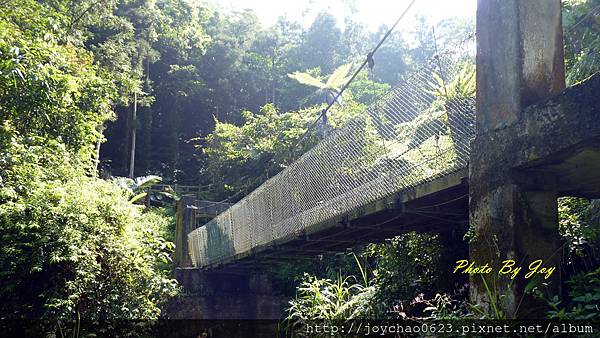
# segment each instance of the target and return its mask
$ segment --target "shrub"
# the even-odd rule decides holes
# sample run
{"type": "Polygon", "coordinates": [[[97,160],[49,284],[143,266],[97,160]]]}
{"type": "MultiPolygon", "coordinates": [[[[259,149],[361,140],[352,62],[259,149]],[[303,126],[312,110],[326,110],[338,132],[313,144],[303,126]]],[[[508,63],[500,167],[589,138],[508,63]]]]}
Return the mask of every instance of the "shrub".
{"type": "Polygon", "coordinates": [[[548,319],[571,320],[600,320],[600,308],[598,304],[600,303],[600,267],[590,272],[577,274],[570,278],[567,282],[569,289],[569,297],[565,300],[561,300],[556,294],[551,298],[546,296],[540,289],[536,290],[536,296],[545,301],[552,308],[547,314],[548,319]]]}
{"type": "Polygon", "coordinates": [[[593,250],[596,246],[596,243],[600,237],[600,204],[598,200],[592,201],[584,198],[568,197],[562,197],[558,199],[559,223],[559,231],[561,235],[565,240],[568,246],[569,260],[571,261],[574,256],[583,256],[588,253],[589,249],[593,250]]]}
{"type": "Polygon", "coordinates": [[[157,318],[160,313],[160,306],[178,290],[176,282],[169,278],[168,259],[174,246],[163,238],[170,219],[156,212],[143,212],[142,208],[129,202],[124,191],[112,183],[86,175],[61,144],[39,139],[20,139],[5,125],[0,142],[0,176],[3,183],[0,193],[0,230],[3,245],[0,249],[0,316],[11,318],[74,318],[78,315],[86,319],[133,318],[157,318]]]}
{"type": "Polygon", "coordinates": [[[342,276],[340,273],[335,280],[327,279],[319,279],[313,275],[305,274],[304,279],[298,289],[298,293],[295,299],[290,302],[288,321],[296,322],[306,322],[319,319],[330,320],[340,320],[360,318],[364,318],[375,313],[371,301],[374,295],[375,288],[358,283],[354,276],[342,276]]]}

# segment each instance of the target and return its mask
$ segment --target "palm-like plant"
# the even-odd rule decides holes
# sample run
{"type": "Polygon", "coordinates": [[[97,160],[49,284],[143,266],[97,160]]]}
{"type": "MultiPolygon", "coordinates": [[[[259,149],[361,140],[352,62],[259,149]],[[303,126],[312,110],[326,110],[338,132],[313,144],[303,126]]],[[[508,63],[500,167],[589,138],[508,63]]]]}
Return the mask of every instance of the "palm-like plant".
{"type": "Polygon", "coordinates": [[[147,191],[152,185],[160,183],[163,179],[161,177],[154,175],[145,176],[137,177],[135,179],[124,177],[113,177],[112,182],[122,189],[127,192],[130,197],[130,202],[133,203],[139,201],[147,196],[147,191]]]}
{"type": "Polygon", "coordinates": [[[419,147],[425,139],[424,135],[429,135],[433,129],[439,133],[443,133],[444,129],[448,128],[450,136],[455,147],[465,147],[466,138],[459,136],[465,133],[464,129],[467,124],[474,122],[474,101],[476,89],[475,65],[468,62],[462,62],[457,64],[451,72],[451,76],[446,80],[440,75],[436,73],[432,73],[432,81],[427,82],[430,90],[425,90],[425,92],[432,94],[435,98],[428,110],[413,122],[418,122],[412,126],[414,130],[413,140],[411,143],[413,148],[419,147]],[[439,117],[446,115],[446,122],[439,117]]]}
{"type": "Polygon", "coordinates": [[[446,104],[454,103],[461,100],[474,98],[476,89],[475,74],[476,74],[475,65],[467,62],[463,62],[458,64],[452,77],[446,82],[439,74],[435,73],[432,74],[433,82],[429,82],[429,86],[433,88],[430,92],[446,104]]]}
{"type": "Polygon", "coordinates": [[[464,130],[466,123],[473,123],[475,119],[474,99],[476,92],[476,69],[474,64],[469,62],[463,62],[456,65],[456,69],[453,75],[446,84],[438,74],[434,74],[437,84],[434,84],[434,94],[443,104],[447,114],[447,119],[450,136],[456,148],[465,147],[467,140],[459,135],[464,134],[464,130]]]}
{"type": "Polygon", "coordinates": [[[314,95],[324,97],[329,104],[333,101],[340,91],[342,87],[350,78],[349,73],[353,64],[349,63],[337,68],[333,73],[328,76],[326,81],[324,82],[320,79],[306,72],[301,72],[297,71],[287,75],[291,78],[297,81],[301,84],[317,88],[314,95]]]}

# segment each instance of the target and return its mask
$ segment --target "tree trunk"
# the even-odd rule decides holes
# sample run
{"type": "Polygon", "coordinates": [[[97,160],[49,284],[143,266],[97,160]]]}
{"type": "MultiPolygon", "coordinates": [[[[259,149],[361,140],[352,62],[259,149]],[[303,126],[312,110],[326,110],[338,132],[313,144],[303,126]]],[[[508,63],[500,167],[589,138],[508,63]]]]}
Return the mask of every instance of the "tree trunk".
{"type": "Polygon", "coordinates": [[[134,94],[134,105],[132,119],[132,126],[131,147],[130,158],[129,177],[132,178],[134,177],[135,154],[136,146],[136,130],[137,108],[137,91],[135,91],[134,94]]]}

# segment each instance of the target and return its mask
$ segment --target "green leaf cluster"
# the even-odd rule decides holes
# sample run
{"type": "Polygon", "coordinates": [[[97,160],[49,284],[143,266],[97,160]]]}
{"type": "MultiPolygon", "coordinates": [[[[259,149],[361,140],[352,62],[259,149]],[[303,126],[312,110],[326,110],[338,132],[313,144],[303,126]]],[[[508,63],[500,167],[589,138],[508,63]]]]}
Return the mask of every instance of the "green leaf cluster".
{"type": "Polygon", "coordinates": [[[305,274],[304,279],[298,289],[298,293],[295,299],[290,301],[289,314],[287,320],[296,325],[318,319],[327,320],[340,320],[362,318],[366,318],[370,315],[374,314],[373,306],[371,299],[374,295],[375,288],[372,286],[364,285],[359,282],[352,276],[342,276],[340,272],[335,280],[327,279],[319,279],[313,275],[305,274]]]}
{"type": "Polygon", "coordinates": [[[600,319],[600,309],[598,304],[600,304],[600,268],[584,273],[580,273],[570,278],[567,282],[569,289],[569,297],[565,300],[561,300],[557,294],[550,298],[546,297],[539,289],[536,294],[539,298],[544,300],[552,308],[547,313],[547,317],[551,319],[566,320],[576,320],[595,321],[600,319]]]}
{"type": "Polygon", "coordinates": [[[600,10],[600,0],[566,0],[562,2],[563,10],[563,19],[565,46],[566,82],[570,85],[583,80],[596,72],[600,71],[600,20],[598,14],[600,10]]]}
{"type": "Polygon", "coordinates": [[[574,255],[579,256],[584,256],[587,249],[595,247],[597,242],[600,238],[600,201],[596,200],[592,201],[584,198],[568,197],[560,197],[558,201],[559,222],[558,226],[560,234],[565,240],[568,247],[568,256],[571,260],[574,255]]]}
{"type": "Polygon", "coordinates": [[[115,93],[115,88],[110,79],[104,78],[93,60],[91,53],[65,40],[64,31],[60,23],[60,16],[55,20],[47,9],[33,1],[26,0],[18,6],[10,5],[0,13],[0,121],[9,123],[21,137],[40,137],[54,140],[63,144],[71,151],[79,154],[80,159],[89,159],[93,156],[95,143],[103,138],[97,128],[112,116],[112,99],[115,93]]]}

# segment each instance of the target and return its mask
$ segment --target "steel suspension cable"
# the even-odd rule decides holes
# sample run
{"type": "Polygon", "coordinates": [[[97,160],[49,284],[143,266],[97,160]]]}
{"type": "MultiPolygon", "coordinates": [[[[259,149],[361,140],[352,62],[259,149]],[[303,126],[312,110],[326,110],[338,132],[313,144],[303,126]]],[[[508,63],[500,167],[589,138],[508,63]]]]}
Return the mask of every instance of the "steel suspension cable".
{"type": "Polygon", "coordinates": [[[368,53],[366,58],[361,64],[351,77],[341,89],[335,97],[319,115],[315,121],[308,127],[306,131],[301,137],[295,144],[291,149],[295,149],[304,139],[308,134],[327,113],[335,103],[336,103],[343,93],[353,81],[356,77],[363,69],[372,59],[374,55],[381,46],[388,38],[395,29],[399,23],[407,13],[416,1],[417,0],[412,0],[390,29],[386,33],[372,51],[368,53]]]}

